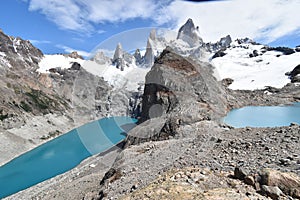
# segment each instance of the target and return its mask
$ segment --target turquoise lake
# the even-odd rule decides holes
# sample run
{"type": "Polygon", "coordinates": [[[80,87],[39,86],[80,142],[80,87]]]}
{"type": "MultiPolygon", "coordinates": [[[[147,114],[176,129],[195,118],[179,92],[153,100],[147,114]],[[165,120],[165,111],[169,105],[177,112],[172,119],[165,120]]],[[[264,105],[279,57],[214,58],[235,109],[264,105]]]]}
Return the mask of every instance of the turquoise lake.
{"type": "Polygon", "coordinates": [[[228,113],[226,117],[224,117],[223,122],[229,125],[237,128],[248,127],[272,127],[287,126],[294,122],[300,125],[300,103],[294,103],[290,105],[278,106],[250,106],[232,110],[228,113]]]}
{"type": "Polygon", "coordinates": [[[137,120],[129,117],[113,117],[109,118],[104,118],[87,124],[75,129],[44,144],[14,159],[8,163],[0,167],[0,199],[32,186],[43,181],[65,172],[75,167],[83,160],[91,156],[105,151],[124,140],[128,131],[135,126],[137,120]]]}

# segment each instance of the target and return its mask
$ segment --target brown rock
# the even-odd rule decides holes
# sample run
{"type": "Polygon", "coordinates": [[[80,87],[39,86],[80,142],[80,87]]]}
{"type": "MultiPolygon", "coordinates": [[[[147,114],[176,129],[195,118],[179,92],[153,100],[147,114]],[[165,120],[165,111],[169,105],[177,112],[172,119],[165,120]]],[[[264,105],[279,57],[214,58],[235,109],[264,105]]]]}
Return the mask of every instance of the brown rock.
{"type": "Polygon", "coordinates": [[[245,183],[249,185],[254,186],[255,185],[255,181],[253,177],[254,176],[246,176],[244,180],[245,183]]]}
{"type": "Polygon", "coordinates": [[[261,179],[261,185],[264,185],[276,187],[280,188],[284,193],[291,196],[295,198],[300,198],[300,177],[293,173],[285,173],[270,169],[265,169],[260,173],[261,179]]]}

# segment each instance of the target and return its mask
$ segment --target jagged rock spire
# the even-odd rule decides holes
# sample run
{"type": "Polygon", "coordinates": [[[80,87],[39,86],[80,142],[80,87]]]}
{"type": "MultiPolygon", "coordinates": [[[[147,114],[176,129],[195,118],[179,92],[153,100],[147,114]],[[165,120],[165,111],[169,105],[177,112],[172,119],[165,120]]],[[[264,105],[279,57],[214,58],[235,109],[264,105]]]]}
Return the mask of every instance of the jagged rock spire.
{"type": "MultiPolygon", "coordinates": [[[[154,61],[155,54],[154,54],[152,42],[153,42],[151,38],[151,37],[149,37],[147,43],[146,52],[144,58],[145,62],[145,66],[147,67],[151,67],[153,65],[154,61]]],[[[149,35],[151,36],[151,34],[149,35]]]]}
{"type": "Polygon", "coordinates": [[[221,47],[225,47],[223,48],[228,47],[229,47],[232,41],[231,37],[232,36],[228,35],[227,36],[220,39],[220,40],[221,47]]]}
{"type": "Polygon", "coordinates": [[[115,50],[113,60],[113,64],[115,64],[117,68],[121,70],[122,71],[123,71],[125,66],[125,62],[123,58],[123,52],[122,47],[120,43],[119,42],[115,50]]]}
{"type": "Polygon", "coordinates": [[[154,29],[152,29],[149,35],[149,37],[147,41],[146,53],[145,54],[144,59],[144,63],[146,67],[151,67],[154,63],[155,55],[154,50],[154,46],[153,46],[155,43],[157,39],[156,32],[156,30],[154,29]]]}
{"type": "Polygon", "coordinates": [[[150,33],[149,39],[150,38],[152,40],[156,40],[156,30],[154,29],[152,29],[150,33]]]}
{"type": "Polygon", "coordinates": [[[197,26],[196,28],[192,19],[188,19],[186,23],[180,28],[177,37],[177,39],[180,39],[186,42],[191,46],[195,46],[203,43],[203,41],[201,37],[199,35],[199,31],[197,26]]]}
{"type": "Polygon", "coordinates": [[[121,43],[118,43],[117,47],[116,48],[114,53],[113,62],[114,62],[118,59],[122,58],[123,56],[123,52],[121,43]]]}
{"type": "Polygon", "coordinates": [[[135,54],[134,52],[134,56],[136,63],[137,64],[141,64],[142,62],[142,57],[140,51],[140,49],[136,49],[135,54]]]}

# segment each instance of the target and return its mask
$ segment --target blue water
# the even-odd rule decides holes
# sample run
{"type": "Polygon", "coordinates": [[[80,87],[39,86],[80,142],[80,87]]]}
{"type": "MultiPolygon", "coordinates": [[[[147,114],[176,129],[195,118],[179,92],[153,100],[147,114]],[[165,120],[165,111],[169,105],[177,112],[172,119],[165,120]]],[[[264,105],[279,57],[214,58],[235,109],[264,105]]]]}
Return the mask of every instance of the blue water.
{"type": "Polygon", "coordinates": [[[290,105],[280,106],[250,106],[232,110],[228,114],[222,121],[227,124],[237,128],[247,127],[272,127],[287,126],[294,122],[300,124],[300,103],[294,103],[290,105]]]}
{"type": "Polygon", "coordinates": [[[105,118],[89,123],[71,131],[28,152],[14,159],[8,163],[0,167],[0,198],[5,197],[27,188],[71,169],[78,165],[81,161],[90,156],[107,150],[115,145],[125,139],[127,131],[134,127],[136,120],[128,117],[113,117],[109,118],[105,118]]]}

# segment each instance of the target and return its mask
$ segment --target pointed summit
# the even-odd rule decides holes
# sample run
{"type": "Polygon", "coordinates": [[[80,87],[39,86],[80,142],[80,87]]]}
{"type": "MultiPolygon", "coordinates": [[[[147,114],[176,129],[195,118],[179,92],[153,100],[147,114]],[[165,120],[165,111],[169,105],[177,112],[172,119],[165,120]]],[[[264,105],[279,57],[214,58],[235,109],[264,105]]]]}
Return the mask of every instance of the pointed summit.
{"type": "Polygon", "coordinates": [[[114,62],[119,59],[123,57],[123,52],[122,47],[120,43],[119,42],[116,48],[114,53],[113,62],[114,62]]]}
{"type": "Polygon", "coordinates": [[[203,43],[203,41],[201,37],[199,36],[199,32],[198,27],[195,27],[193,20],[189,18],[185,24],[180,28],[177,37],[177,39],[180,39],[186,42],[191,46],[195,46],[203,43]]]}
{"type": "MultiPolygon", "coordinates": [[[[147,43],[146,52],[144,57],[145,65],[146,67],[150,67],[152,66],[154,62],[155,56],[152,43],[154,41],[150,39],[152,38],[150,37],[149,36],[147,43]]],[[[150,35],[151,37],[151,34],[150,35]]]]}
{"type": "Polygon", "coordinates": [[[126,64],[125,63],[123,56],[123,52],[122,47],[120,43],[119,42],[115,50],[113,60],[113,64],[115,64],[117,68],[121,70],[122,71],[123,71],[126,64]]]}
{"type": "Polygon", "coordinates": [[[150,33],[149,39],[150,38],[152,40],[156,40],[156,30],[154,29],[152,29],[150,33]]]}
{"type": "Polygon", "coordinates": [[[135,54],[134,52],[134,57],[137,65],[138,63],[138,65],[142,64],[142,58],[141,54],[140,49],[136,49],[135,54]]]}

